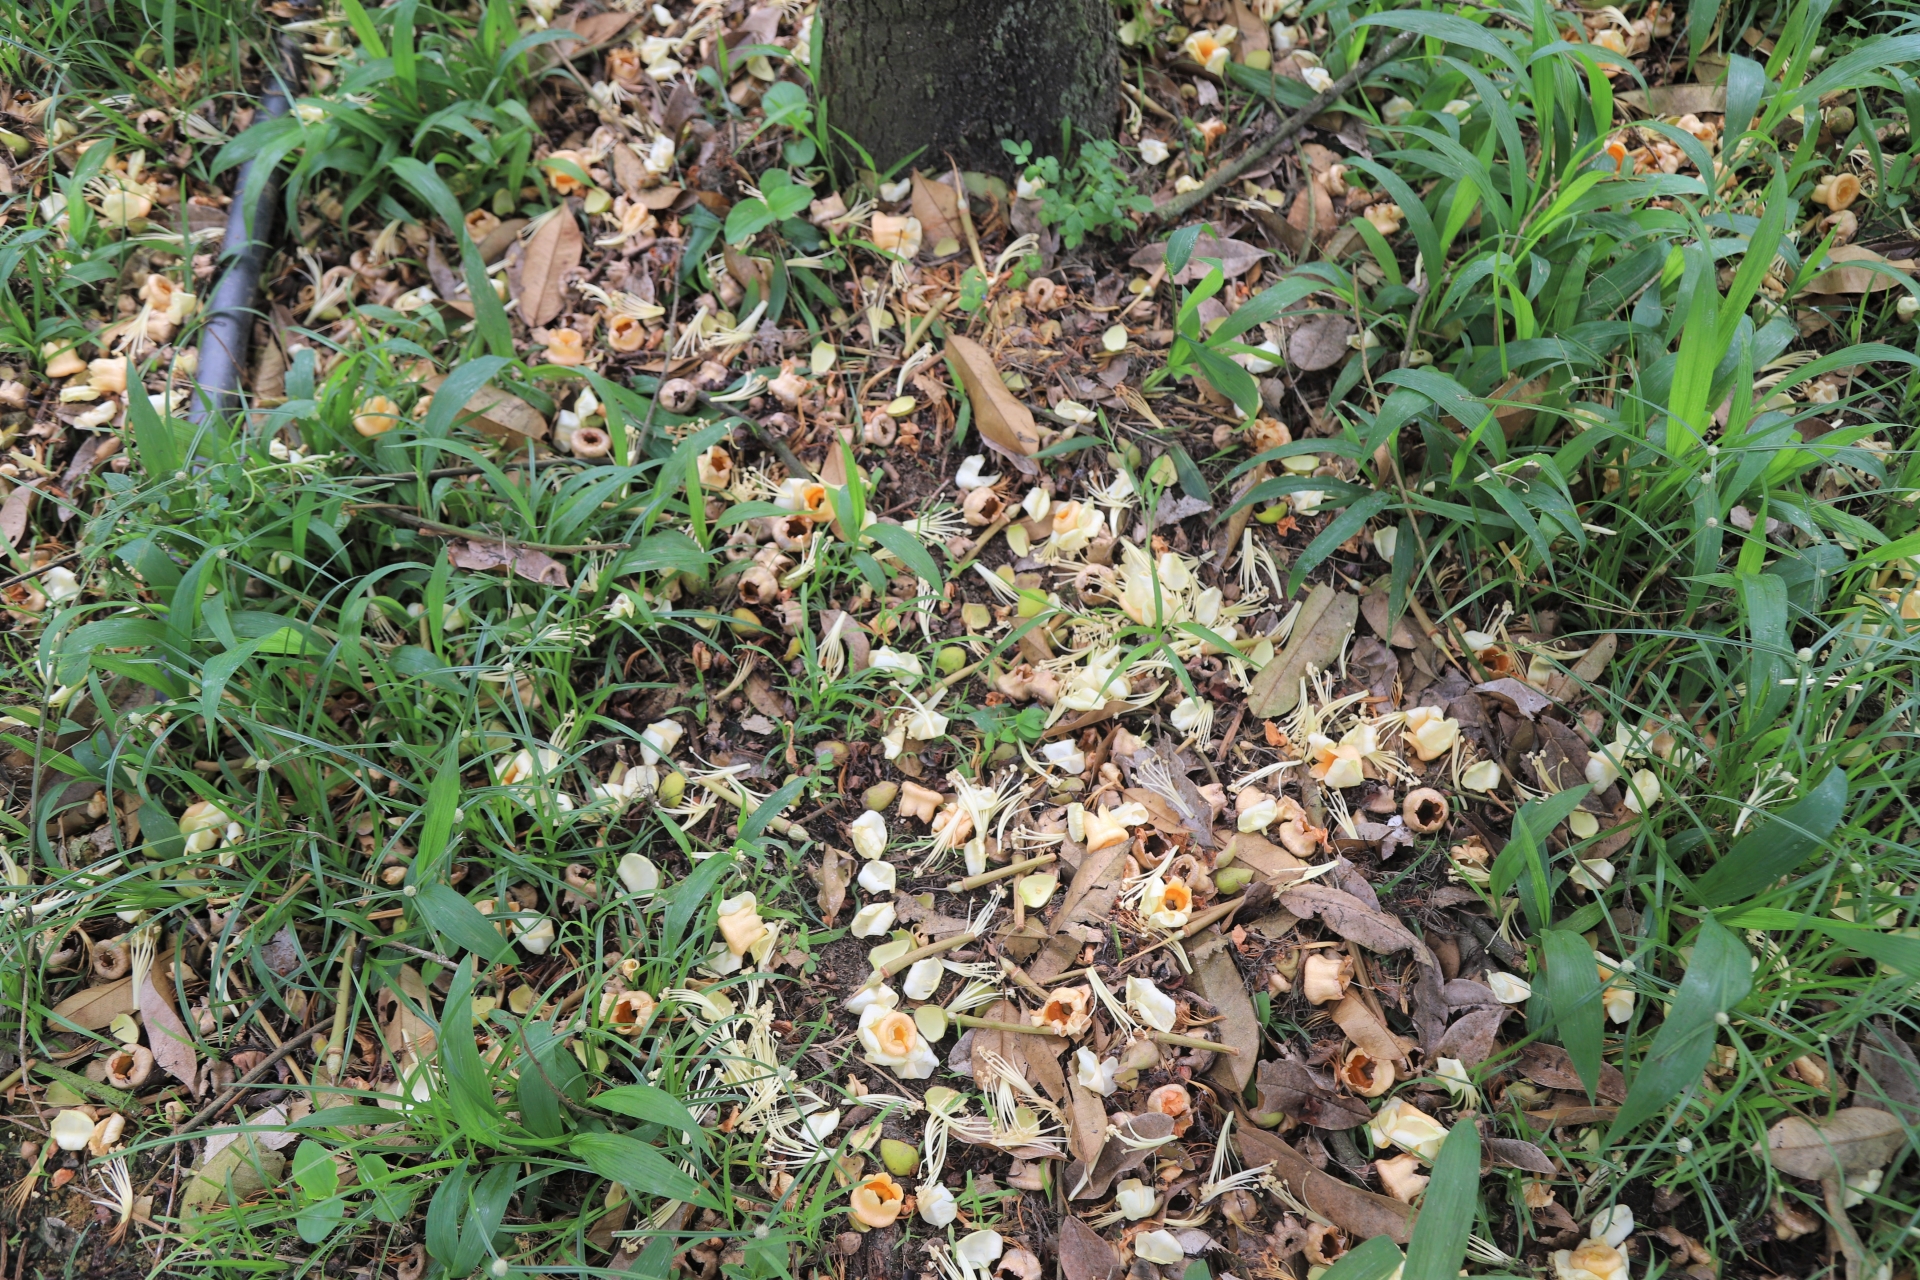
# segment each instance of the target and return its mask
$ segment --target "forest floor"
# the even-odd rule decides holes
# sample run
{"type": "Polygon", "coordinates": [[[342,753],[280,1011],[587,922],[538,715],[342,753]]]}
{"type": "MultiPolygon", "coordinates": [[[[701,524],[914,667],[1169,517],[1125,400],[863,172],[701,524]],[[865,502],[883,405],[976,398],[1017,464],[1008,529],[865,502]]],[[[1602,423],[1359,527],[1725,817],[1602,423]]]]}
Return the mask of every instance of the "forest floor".
{"type": "Polygon", "coordinates": [[[823,20],[810,3],[478,1],[0,5],[0,407],[5,644],[0,1276],[682,1277],[1342,1280],[1915,1277],[1920,947],[1920,585],[1913,21],[1825,6],[1223,0],[1116,9],[1124,75],[1114,139],[989,173],[865,169],[817,100],[823,20]],[[228,225],[278,175],[241,409],[206,415],[194,397],[228,225]]]}

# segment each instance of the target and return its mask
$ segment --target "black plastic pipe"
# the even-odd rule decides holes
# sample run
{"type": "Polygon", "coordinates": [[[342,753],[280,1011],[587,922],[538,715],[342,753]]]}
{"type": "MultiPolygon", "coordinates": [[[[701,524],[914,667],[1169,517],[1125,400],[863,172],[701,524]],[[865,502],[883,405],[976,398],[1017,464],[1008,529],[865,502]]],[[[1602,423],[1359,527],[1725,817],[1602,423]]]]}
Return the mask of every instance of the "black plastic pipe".
{"type": "MultiPolygon", "coordinates": [[[[237,197],[231,206],[221,254],[230,261],[215,290],[199,342],[195,392],[187,417],[198,425],[233,410],[246,367],[260,278],[271,251],[279,194],[278,183],[270,175],[250,212],[237,197]]],[[[259,122],[284,116],[290,108],[290,83],[298,83],[301,55],[294,41],[283,35],[278,43],[285,65],[268,71],[269,84],[255,120],[259,122]]],[[[256,161],[248,160],[236,169],[235,193],[244,192],[256,161]]]]}

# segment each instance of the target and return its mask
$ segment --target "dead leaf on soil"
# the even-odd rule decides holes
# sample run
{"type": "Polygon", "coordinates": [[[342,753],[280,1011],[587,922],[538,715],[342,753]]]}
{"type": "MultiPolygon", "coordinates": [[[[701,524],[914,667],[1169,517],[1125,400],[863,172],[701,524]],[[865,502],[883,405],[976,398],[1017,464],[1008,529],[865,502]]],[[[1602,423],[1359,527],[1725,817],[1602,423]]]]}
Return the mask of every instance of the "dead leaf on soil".
{"type": "Polygon", "coordinates": [[[1509,713],[1532,720],[1554,705],[1552,699],[1532,686],[1513,677],[1503,677],[1474,686],[1473,692],[1490,697],[1509,713]]]}
{"type": "Polygon", "coordinates": [[[1323,584],[1311,589],[1297,618],[1288,645],[1255,678],[1248,699],[1248,713],[1258,718],[1272,718],[1290,713],[1299,702],[1301,682],[1310,667],[1323,671],[1335,668],[1358,619],[1359,598],[1323,584]]]}
{"type": "Polygon", "coordinates": [[[62,1000],[52,1011],[56,1018],[65,1019],[86,1030],[99,1030],[108,1027],[116,1017],[136,1012],[131,976],[112,982],[89,987],[62,1000]]]}
{"type": "Polygon", "coordinates": [[[768,681],[756,671],[747,679],[744,689],[745,696],[756,709],[777,720],[788,719],[792,713],[792,706],[783,696],[776,693],[768,681]]]}
{"type": "Polygon", "coordinates": [[[1322,181],[1310,178],[1296,194],[1286,216],[1287,224],[1304,239],[1309,238],[1320,243],[1325,243],[1339,224],[1332,198],[1322,181]]]}
{"type": "MultiPolygon", "coordinates": [[[[470,415],[463,424],[495,438],[515,436],[544,440],[548,433],[548,424],[545,418],[527,402],[509,392],[490,386],[483,386],[463,405],[463,413],[470,415]]],[[[445,374],[436,374],[426,382],[430,390],[437,391],[447,378],[445,374]]]]}
{"type": "Polygon", "coordinates": [[[1389,632],[1388,624],[1390,601],[1388,593],[1383,591],[1371,593],[1361,599],[1361,612],[1377,635],[1386,640],[1391,646],[1399,648],[1415,648],[1418,644],[1418,638],[1408,617],[1403,613],[1389,632]]]}
{"type": "Polygon", "coordinates": [[[1659,86],[1646,90],[1631,90],[1614,95],[1614,102],[1643,115],[1669,117],[1693,114],[1724,114],[1726,107],[1726,89],[1724,85],[1690,83],[1659,86]]]}
{"type": "Polygon", "coordinates": [[[1256,1081],[1260,1112],[1268,1114],[1278,1112],[1314,1127],[1332,1130],[1350,1129],[1368,1123],[1372,1113],[1365,1102],[1338,1094],[1316,1081],[1307,1067],[1295,1058],[1262,1061],[1259,1065],[1256,1081]]]}
{"type": "Polygon", "coordinates": [[[519,310],[528,326],[544,326],[559,315],[564,307],[566,274],[579,266],[583,251],[583,238],[570,209],[563,206],[543,222],[527,241],[520,275],[519,310]]]}
{"type": "Polygon", "coordinates": [[[1507,1013],[1507,1008],[1501,1007],[1474,1009],[1456,1019],[1448,1028],[1435,1049],[1436,1057],[1455,1058],[1470,1068],[1488,1059],[1494,1049],[1499,1028],[1507,1013]]]}
{"type": "Polygon", "coordinates": [[[1358,996],[1348,993],[1330,1011],[1333,1019],[1350,1041],[1372,1058],[1404,1066],[1407,1061],[1405,1052],[1397,1038],[1358,996]]]}
{"type": "Polygon", "coordinates": [[[1899,1118],[1878,1108],[1848,1107],[1822,1120],[1809,1121],[1793,1115],[1776,1122],[1767,1133],[1767,1157],[1774,1167],[1791,1176],[1815,1179],[1833,1176],[1837,1167],[1844,1179],[1885,1166],[1905,1142],[1905,1128],[1899,1118]]]}
{"type": "Polygon", "coordinates": [[[1280,904],[1298,917],[1317,917],[1328,929],[1378,954],[1408,951],[1430,963],[1431,956],[1424,944],[1398,920],[1387,913],[1373,910],[1353,895],[1321,884],[1309,883],[1277,893],[1280,904]]]}
{"type": "Polygon", "coordinates": [[[1224,1019],[1212,1028],[1218,1040],[1239,1050],[1237,1054],[1218,1054],[1208,1074],[1230,1089],[1235,1096],[1241,1094],[1252,1077],[1262,1040],[1259,1018],[1232,957],[1230,939],[1215,932],[1189,948],[1192,969],[1190,987],[1215,1006],[1224,1019]]]}
{"type": "Polygon", "coordinates": [[[1555,675],[1547,681],[1547,691],[1550,696],[1564,701],[1574,697],[1599,680],[1612,660],[1618,645],[1617,634],[1610,632],[1599,637],[1573,665],[1567,673],[1555,675]]]}
{"type": "Polygon", "coordinates": [[[824,924],[831,929],[839,912],[844,907],[851,879],[850,860],[830,845],[823,848],[821,866],[812,876],[820,888],[816,900],[821,911],[824,924]]]}
{"type": "Polygon", "coordinates": [[[1288,338],[1287,351],[1290,362],[1303,371],[1316,371],[1328,368],[1338,363],[1352,352],[1346,340],[1355,332],[1352,321],[1342,315],[1317,315],[1296,328],[1288,338]]]}
{"type": "Polygon", "coordinates": [[[1066,1216],[1060,1220],[1058,1244],[1059,1264],[1064,1280],[1118,1280],[1123,1270],[1114,1249],[1092,1229],[1076,1217],[1066,1216]]]}
{"type": "Polygon", "coordinates": [[[942,256],[939,246],[948,241],[953,245],[944,252],[957,252],[963,235],[957,195],[951,186],[929,178],[916,169],[911,174],[912,187],[911,204],[912,216],[920,221],[923,231],[923,242],[929,255],[942,256]]]}
{"type": "Polygon", "coordinates": [[[1235,1138],[1247,1167],[1271,1163],[1273,1174],[1284,1181],[1295,1196],[1357,1240],[1384,1234],[1402,1246],[1409,1242],[1416,1212],[1397,1200],[1348,1184],[1316,1168],[1308,1159],[1279,1137],[1249,1124],[1243,1128],[1236,1125],[1235,1138]]]}
{"type": "Polygon", "coordinates": [[[1031,412],[1005,385],[987,352],[975,342],[956,334],[948,338],[947,354],[957,369],[973,410],[973,420],[983,439],[1024,474],[1037,474],[1039,468],[1030,458],[1040,447],[1040,437],[1031,412]]]}
{"type": "Polygon", "coordinates": [[[1920,1065],[1911,1049],[1890,1030],[1882,1020],[1872,1025],[1871,1043],[1865,1043],[1859,1048],[1858,1059],[1861,1074],[1855,1094],[1864,1102],[1886,1103],[1886,1109],[1903,1116],[1911,1123],[1920,1125],[1920,1065]]]}
{"type": "Polygon", "coordinates": [[[1252,833],[1235,832],[1227,845],[1235,861],[1252,869],[1269,881],[1292,883],[1296,877],[1290,873],[1308,865],[1283,848],[1256,832],[1252,833]]]}
{"type": "MultiPolygon", "coordinates": [[[[1187,265],[1172,278],[1176,284],[1192,284],[1204,278],[1212,268],[1211,259],[1218,260],[1225,279],[1231,280],[1243,274],[1262,258],[1269,256],[1268,251],[1247,242],[1202,234],[1196,239],[1187,265]]],[[[1151,269],[1165,261],[1166,242],[1158,242],[1135,251],[1128,264],[1138,269],[1151,269]]]]}
{"type": "Polygon", "coordinates": [[[1831,250],[1827,258],[1838,265],[1827,268],[1810,279],[1802,292],[1810,294],[1839,295],[1856,295],[1885,291],[1896,287],[1897,281],[1893,272],[1912,275],[1917,263],[1912,259],[1890,259],[1860,245],[1842,245],[1831,250]]]}
{"type": "Polygon", "coordinates": [[[151,1051],[157,1064],[186,1085],[194,1096],[199,1096],[197,1054],[194,1043],[171,998],[159,986],[163,981],[169,989],[173,987],[173,954],[169,952],[155,958],[136,996],[151,1051]]]}
{"type": "Polygon", "coordinates": [[[1075,1080],[1070,1086],[1069,1141],[1072,1154],[1081,1161],[1090,1164],[1097,1159],[1104,1143],[1107,1114],[1101,1096],[1083,1087],[1075,1080]]]}
{"type": "Polygon", "coordinates": [[[487,543],[464,539],[453,539],[448,542],[449,561],[457,568],[481,572],[503,569],[532,582],[564,589],[569,584],[565,567],[544,553],[518,544],[487,543]]]}
{"type": "Polygon", "coordinates": [[[1484,1151],[1494,1164],[1528,1171],[1549,1177],[1558,1176],[1558,1171],[1550,1159],[1540,1147],[1529,1141],[1483,1135],[1482,1142],[1484,1151]]]}
{"type": "MultiPolygon", "coordinates": [[[[1152,1151],[1129,1145],[1117,1137],[1108,1138],[1089,1176],[1085,1162],[1076,1160],[1069,1164],[1064,1178],[1071,1199],[1105,1199],[1114,1179],[1122,1173],[1138,1167],[1146,1161],[1152,1151]]],[[[1135,1116],[1119,1128],[1136,1143],[1172,1136],[1174,1123],[1172,1118],[1156,1111],[1135,1116]]]]}
{"type": "Polygon", "coordinates": [[[0,536],[4,536],[10,547],[17,547],[25,534],[32,510],[40,495],[37,486],[24,484],[15,487],[0,506],[0,536]]]}

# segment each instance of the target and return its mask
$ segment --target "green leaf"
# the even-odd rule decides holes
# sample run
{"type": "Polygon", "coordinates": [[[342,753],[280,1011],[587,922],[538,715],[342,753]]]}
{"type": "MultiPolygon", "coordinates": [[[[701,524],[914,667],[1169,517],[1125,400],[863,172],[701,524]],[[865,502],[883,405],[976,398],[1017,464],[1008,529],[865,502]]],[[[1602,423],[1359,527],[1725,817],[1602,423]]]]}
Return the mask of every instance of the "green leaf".
{"type": "Polygon", "coordinates": [[[414,900],[429,927],[460,949],[471,952],[493,963],[517,964],[518,957],[506,940],[476,907],[444,882],[434,881],[420,886],[414,900]]]}
{"type": "Polygon", "coordinates": [[[1339,1258],[1330,1269],[1321,1274],[1320,1280],[1387,1280],[1403,1267],[1403,1257],[1400,1250],[1388,1236],[1380,1235],[1368,1239],[1339,1258]]]}
{"type": "Polygon", "coordinates": [[[492,380],[511,362],[498,356],[488,355],[469,361],[453,370],[434,394],[432,404],[421,427],[422,434],[433,437],[445,437],[473,396],[492,380]]]}
{"type": "Polygon", "coordinates": [[[1186,266],[1191,257],[1199,236],[1208,224],[1196,223],[1176,230],[1168,239],[1164,258],[1168,277],[1177,276],[1186,266]]]}
{"type": "Polygon", "coordinates": [[[739,838],[744,841],[755,841],[773,820],[799,795],[806,785],[806,778],[797,776],[792,778],[753,810],[751,814],[743,814],[739,829],[739,838]]]}
{"type": "Polygon", "coordinates": [[[1289,575],[1289,593],[1296,593],[1309,572],[1332,555],[1337,548],[1362,530],[1368,521],[1385,509],[1392,499],[1389,493],[1375,491],[1351,504],[1330,522],[1300,555],[1289,575]]]}
{"type": "Polygon", "coordinates": [[[1725,906],[1762,893],[1781,877],[1790,874],[1835,831],[1844,814],[1848,796],[1848,778],[1843,768],[1833,767],[1816,787],[1794,805],[1760,819],[1715,864],[1693,882],[1695,900],[1709,906],[1725,906]]]}
{"type": "Polygon", "coordinates": [[[621,1115],[654,1123],[675,1131],[691,1134],[693,1146],[704,1144],[704,1132],[699,1122],[679,1099],[664,1090],[645,1084],[629,1084],[609,1089],[593,1097],[590,1101],[598,1107],[621,1115]]]}
{"type": "Polygon", "coordinates": [[[1553,1021],[1591,1102],[1597,1094],[1604,1043],[1604,1005],[1595,954],[1583,936],[1564,928],[1546,929],[1541,935],[1547,968],[1546,993],[1553,1021]]]}
{"type": "Polygon", "coordinates": [[[1710,916],[1702,919],[1689,966],[1645,1059],[1632,1079],[1626,1101],[1615,1118],[1607,1139],[1609,1144],[1642,1121],[1675,1104],[1682,1094],[1696,1089],[1713,1050],[1719,1028],[1717,1018],[1747,996],[1752,982],[1751,955],[1739,939],[1710,916]]]}
{"type": "Polygon", "coordinates": [[[718,1206],[682,1169],[653,1146],[626,1133],[579,1133],[572,1138],[569,1148],[574,1157],[586,1164],[595,1174],[626,1187],[632,1194],[659,1196],[711,1208],[718,1206]]]}
{"type": "Polygon", "coordinates": [[[363,1154],[355,1161],[360,1184],[371,1193],[369,1207],[376,1220],[396,1225],[410,1217],[418,1186],[411,1177],[395,1177],[382,1157],[376,1154],[363,1154]]]}
{"type": "Polygon", "coordinates": [[[711,556],[685,533],[678,530],[663,530],[642,538],[632,547],[620,554],[616,561],[617,571],[603,574],[603,580],[640,572],[688,573],[698,576],[705,575],[711,563],[711,556]]]}
{"type": "Polygon", "coordinates": [[[316,1245],[325,1241],[336,1227],[345,1219],[346,1206],[342,1198],[332,1197],[301,1209],[295,1216],[296,1230],[303,1242],[316,1245]]]}
{"type": "Polygon", "coordinates": [[[1405,1275],[1440,1278],[1457,1276],[1465,1259],[1470,1234],[1479,1210],[1480,1140],[1474,1121],[1469,1117],[1455,1124],[1442,1144],[1407,1250],[1405,1275]]]}
{"type": "Polygon", "coordinates": [[[944,579],[937,562],[925,545],[915,534],[901,525],[884,523],[877,523],[864,529],[864,535],[871,538],[892,554],[921,579],[931,584],[937,594],[944,587],[944,579]]]}
{"type": "Polygon", "coordinates": [[[1591,788],[1582,783],[1540,800],[1528,802],[1517,812],[1507,844],[1496,858],[1491,871],[1491,888],[1496,896],[1503,895],[1526,873],[1530,878],[1530,890],[1521,899],[1535,930],[1544,929],[1550,920],[1551,885],[1546,871],[1544,850],[1549,833],[1569,816],[1591,788]]]}
{"type": "Polygon", "coordinates": [[[331,1154],[324,1145],[306,1138],[298,1146],[289,1167],[292,1178],[306,1197],[312,1200],[320,1200],[334,1195],[339,1189],[339,1175],[331,1154]]]}
{"type": "Polygon", "coordinates": [[[499,1113],[493,1097],[492,1077],[486,1063],[480,1056],[473,1032],[472,994],[475,977],[475,964],[471,956],[464,959],[454,974],[443,1007],[436,1040],[437,1055],[448,1086],[448,1094],[457,1123],[475,1139],[491,1138],[499,1126],[499,1113]]]}
{"type": "Polygon", "coordinates": [[[422,811],[422,826],[412,872],[415,883],[433,882],[450,844],[462,789],[459,764],[459,735],[455,733],[449,737],[428,788],[426,802],[422,811]]]}
{"type": "Polygon", "coordinates": [[[707,904],[719,882],[732,869],[733,857],[728,853],[721,853],[700,861],[684,880],[666,890],[663,896],[666,901],[662,930],[662,954],[672,955],[678,951],[692,918],[707,904]]]}

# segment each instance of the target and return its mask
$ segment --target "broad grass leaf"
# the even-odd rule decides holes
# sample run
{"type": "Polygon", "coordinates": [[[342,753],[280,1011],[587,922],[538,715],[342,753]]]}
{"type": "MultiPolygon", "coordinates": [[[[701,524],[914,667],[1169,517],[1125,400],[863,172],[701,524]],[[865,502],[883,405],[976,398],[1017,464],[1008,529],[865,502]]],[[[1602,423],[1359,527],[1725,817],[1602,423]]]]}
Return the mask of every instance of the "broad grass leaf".
{"type": "Polygon", "coordinates": [[[1717,1016],[1744,999],[1752,983],[1751,955],[1737,937],[1711,916],[1702,918],[1690,964],[1648,1052],[1631,1081],[1627,1097],[1608,1134],[1609,1143],[1697,1087],[1712,1052],[1718,1033],[1717,1016]]]}
{"type": "Polygon", "coordinates": [[[662,955],[670,958],[676,955],[685,936],[686,930],[693,918],[707,903],[720,881],[733,868],[732,854],[722,853],[700,861],[686,878],[665,892],[666,905],[663,920],[662,955]]]}
{"type": "Polygon", "coordinates": [[[476,907],[444,882],[434,881],[421,886],[415,900],[428,926],[462,950],[471,952],[493,963],[517,963],[518,957],[506,940],[476,907]]]}
{"type": "Polygon", "coordinates": [[[1480,1138],[1472,1118],[1457,1122],[1443,1142],[1406,1252],[1406,1276],[1455,1277],[1464,1262],[1470,1233],[1479,1212],[1480,1138]]]}
{"type": "Polygon", "coordinates": [[[937,563],[922,541],[910,531],[897,524],[878,523],[865,528],[864,533],[894,555],[912,572],[932,585],[938,593],[944,585],[944,578],[937,563]]]}
{"type": "Polygon", "coordinates": [[[1594,950],[1581,935],[1562,929],[1548,929],[1541,934],[1547,967],[1546,992],[1553,1022],[1591,1102],[1596,1098],[1599,1086],[1604,1040],[1604,1005],[1594,950]]]}
{"type": "Polygon", "coordinates": [[[1325,527],[1299,556],[1289,575],[1289,590],[1296,591],[1309,573],[1334,553],[1340,546],[1360,532],[1368,522],[1385,510],[1393,498],[1386,492],[1374,491],[1348,506],[1325,527]]]}
{"type": "Polygon", "coordinates": [[[714,1203],[688,1175],[657,1148],[631,1135],[601,1132],[576,1134],[570,1143],[569,1150],[596,1174],[625,1186],[632,1193],[659,1196],[712,1208],[714,1203]]]}
{"type": "Polygon", "coordinates": [[[1387,1236],[1374,1236],[1340,1257],[1331,1268],[1321,1274],[1320,1280],[1386,1280],[1390,1277],[1402,1273],[1403,1257],[1399,1248],[1387,1236]]]}
{"type": "Polygon", "coordinates": [[[1762,818],[1692,884],[1696,900],[1708,906],[1725,906],[1755,896],[1793,870],[1828,839],[1842,821],[1848,796],[1848,780],[1845,770],[1835,765],[1812,791],[1788,808],[1762,818]]]}
{"type": "Polygon", "coordinates": [[[458,751],[458,735],[454,735],[447,743],[430,782],[422,812],[422,826],[413,868],[413,878],[416,884],[424,882],[433,883],[441,862],[448,850],[461,794],[461,786],[458,751]]]}
{"type": "Polygon", "coordinates": [[[432,404],[422,425],[422,434],[432,437],[447,436],[458,416],[469,408],[469,401],[510,363],[507,359],[489,355],[466,362],[449,374],[434,393],[432,404]]]}
{"type": "Polygon", "coordinates": [[[676,1132],[690,1134],[693,1146],[704,1146],[704,1132],[700,1124],[680,1099],[655,1086],[639,1083],[614,1087],[594,1096],[591,1100],[594,1105],[621,1115],[658,1124],[676,1132]]]}
{"type": "Polygon", "coordinates": [[[456,970],[443,1008],[436,1048],[455,1120],[473,1141],[491,1140],[499,1126],[499,1113],[493,1097],[493,1083],[489,1068],[479,1053],[472,1029],[472,998],[475,964],[469,955],[456,970]]]}

